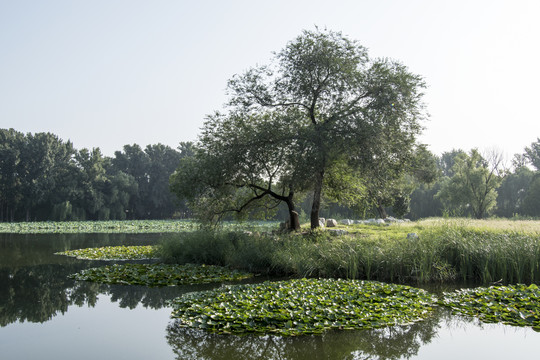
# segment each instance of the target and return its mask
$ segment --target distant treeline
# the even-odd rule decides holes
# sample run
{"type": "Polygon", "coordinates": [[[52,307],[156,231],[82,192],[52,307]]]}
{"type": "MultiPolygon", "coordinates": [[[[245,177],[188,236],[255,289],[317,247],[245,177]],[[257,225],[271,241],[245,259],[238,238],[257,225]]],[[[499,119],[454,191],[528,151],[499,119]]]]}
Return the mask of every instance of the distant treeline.
{"type": "Polygon", "coordinates": [[[462,150],[455,150],[443,153],[437,160],[440,174],[436,181],[430,184],[418,184],[411,194],[409,217],[414,219],[438,216],[455,216],[481,218],[495,216],[509,218],[515,217],[528,218],[540,218],[540,140],[525,148],[524,154],[515,154],[511,162],[503,159],[502,154],[493,151],[481,154],[475,148],[468,153],[462,150]]]}
{"type": "MultiPolygon", "coordinates": [[[[182,158],[194,154],[193,143],[183,143],[176,149],[160,144],[148,145],[143,150],[138,144],[126,145],[111,158],[103,155],[99,148],[76,150],[70,141],[65,142],[52,133],[23,134],[12,129],[0,129],[0,221],[166,219],[174,216],[189,217],[193,215],[185,203],[169,191],[169,177],[177,168],[182,158]]],[[[491,216],[508,217],[540,217],[540,138],[506,163],[499,152],[479,153],[475,148],[469,152],[454,150],[438,156],[425,151],[420,159],[422,171],[429,172],[431,176],[418,176],[413,169],[388,186],[388,196],[382,201],[368,201],[353,208],[340,205],[324,198],[320,215],[324,217],[347,218],[360,218],[381,216],[381,204],[389,215],[416,219],[437,216],[460,216],[482,218],[491,216]],[[429,184],[421,179],[432,179],[429,184]]],[[[306,193],[298,202],[301,220],[308,222],[310,193],[306,193]]],[[[287,219],[287,210],[281,206],[272,219],[287,219]]]]}
{"type": "Polygon", "coordinates": [[[138,144],[126,145],[111,158],[103,155],[99,148],[76,150],[70,141],[65,142],[56,135],[49,133],[24,134],[13,129],[0,129],[0,221],[77,220],[163,219],[172,217],[175,212],[186,215],[187,210],[169,190],[169,176],[173,173],[182,157],[190,154],[191,143],[181,143],[178,150],[161,144],[149,145],[142,149],[138,144]]]}
{"type": "MultiPolygon", "coordinates": [[[[425,167],[436,174],[431,182],[427,183],[409,174],[405,174],[395,187],[394,195],[384,204],[387,213],[392,216],[409,218],[415,220],[422,218],[441,216],[483,218],[489,217],[520,218],[540,218],[540,138],[519,154],[515,154],[511,160],[505,160],[500,152],[494,151],[481,153],[474,148],[468,152],[460,149],[446,152],[439,156],[433,154],[422,157],[425,167]]],[[[324,217],[347,218],[360,218],[380,216],[376,206],[368,204],[364,207],[353,209],[331,202],[327,202],[320,213],[324,217]]],[[[301,216],[305,222],[309,211],[309,200],[299,203],[301,216]]],[[[285,211],[280,210],[282,219],[286,217],[285,211]]]]}

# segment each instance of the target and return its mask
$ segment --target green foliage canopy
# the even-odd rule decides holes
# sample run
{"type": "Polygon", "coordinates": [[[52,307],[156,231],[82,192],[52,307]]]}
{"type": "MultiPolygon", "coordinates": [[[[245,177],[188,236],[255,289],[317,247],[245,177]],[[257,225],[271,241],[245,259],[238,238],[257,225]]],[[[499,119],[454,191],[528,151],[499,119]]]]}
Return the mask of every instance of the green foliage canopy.
{"type": "Polygon", "coordinates": [[[496,189],[500,186],[501,180],[497,173],[501,159],[496,157],[490,165],[475,148],[468,154],[460,154],[455,157],[455,162],[452,168],[453,176],[444,181],[440,190],[436,196],[441,199],[446,208],[457,214],[464,215],[469,210],[475,218],[480,219],[484,217],[494,209],[496,205],[497,194],[496,189]]]}
{"type": "Polygon", "coordinates": [[[312,191],[311,227],[317,227],[323,187],[327,190],[337,181],[326,181],[327,177],[335,178],[353,172],[365,177],[382,162],[389,163],[385,168],[400,168],[411,155],[416,136],[421,130],[420,121],[424,116],[421,100],[424,83],[420,77],[411,73],[400,63],[387,59],[370,60],[364,47],[336,32],[316,30],[305,31],[276,55],[270,65],[255,67],[229,80],[230,103],[226,113],[210,116],[199,140],[199,151],[195,158],[183,164],[172,178],[172,188],[178,195],[202,202],[198,209],[210,209],[220,202],[219,210],[243,210],[248,206],[268,197],[287,202],[291,215],[294,210],[293,196],[296,191],[312,191]],[[186,167],[199,171],[199,175],[190,175],[186,167]],[[194,185],[195,181],[205,185],[194,185]]]}

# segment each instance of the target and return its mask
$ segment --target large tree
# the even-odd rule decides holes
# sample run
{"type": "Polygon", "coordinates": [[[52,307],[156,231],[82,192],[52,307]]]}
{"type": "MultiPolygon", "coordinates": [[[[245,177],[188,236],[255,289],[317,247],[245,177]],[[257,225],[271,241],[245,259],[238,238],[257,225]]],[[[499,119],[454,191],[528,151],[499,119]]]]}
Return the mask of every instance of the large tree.
{"type": "Polygon", "coordinates": [[[419,122],[423,116],[421,93],[424,83],[420,77],[411,73],[400,63],[387,59],[369,59],[366,48],[337,32],[316,30],[305,31],[276,55],[268,66],[258,66],[232,78],[229,83],[230,102],[226,114],[212,117],[199,141],[199,146],[205,157],[212,153],[214,170],[222,178],[216,177],[212,183],[230,183],[245,192],[245,204],[251,204],[268,196],[282,201],[293,196],[296,191],[307,190],[312,191],[311,228],[319,227],[319,211],[324,188],[335,182],[327,181],[327,177],[335,178],[346,173],[360,174],[376,167],[382,161],[400,164],[411,155],[416,136],[421,130],[419,122]],[[231,167],[231,161],[218,161],[208,143],[219,142],[223,157],[231,160],[237,170],[243,164],[248,169],[241,174],[237,171],[219,172],[217,168],[231,167]],[[267,126],[269,121],[274,128],[265,128],[265,147],[259,142],[249,141],[249,135],[267,126]],[[217,133],[230,128],[229,123],[240,127],[234,141],[217,133]],[[248,174],[255,182],[247,184],[252,196],[245,190],[247,186],[229,181],[248,174]],[[270,159],[259,157],[271,152],[270,159]],[[279,186],[280,192],[273,191],[275,185],[279,186]],[[282,170],[274,173],[272,166],[282,170]],[[235,146],[243,149],[243,156],[235,146]]]}

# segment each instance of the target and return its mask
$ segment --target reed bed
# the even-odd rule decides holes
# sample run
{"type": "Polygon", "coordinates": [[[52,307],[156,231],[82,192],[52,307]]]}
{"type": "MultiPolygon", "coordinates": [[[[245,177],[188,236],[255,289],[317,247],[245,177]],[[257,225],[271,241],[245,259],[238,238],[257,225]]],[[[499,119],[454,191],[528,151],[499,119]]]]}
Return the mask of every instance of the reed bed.
{"type": "Polygon", "coordinates": [[[437,219],[386,227],[368,226],[350,226],[348,235],[334,236],[325,231],[290,235],[252,234],[237,232],[197,232],[175,234],[166,239],[161,246],[161,256],[170,262],[186,263],[190,262],[223,265],[259,273],[290,276],[359,279],[411,283],[470,281],[486,284],[495,282],[506,283],[540,283],[540,230],[540,222],[511,223],[507,221],[493,221],[482,222],[474,221],[437,219]],[[409,232],[415,232],[419,237],[406,237],[409,232]]]}

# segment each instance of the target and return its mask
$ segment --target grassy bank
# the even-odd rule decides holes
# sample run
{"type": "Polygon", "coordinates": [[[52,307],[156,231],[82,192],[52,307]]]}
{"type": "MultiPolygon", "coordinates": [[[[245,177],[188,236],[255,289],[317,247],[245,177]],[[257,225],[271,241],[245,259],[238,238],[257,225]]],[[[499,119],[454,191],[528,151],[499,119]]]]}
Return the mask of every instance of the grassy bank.
{"type": "Polygon", "coordinates": [[[235,268],[274,275],[289,275],[303,277],[327,277],[402,282],[431,282],[472,281],[486,283],[500,281],[504,283],[525,283],[540,282],[540,222],[485,221],[449,220],[437,219],[384,227],[360,225],[341,227],[349,231],[348,235],[334,236],[324,231],[309,234],[273,235],[222,231],[210,233],[198,231],[171,235],[161,245],[161,256],[170,262],[183,263],[200,263],[230,266],[235,268]],[[408,238],[407,233],[416,233],[418,237],[408,238]]]}

